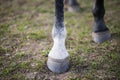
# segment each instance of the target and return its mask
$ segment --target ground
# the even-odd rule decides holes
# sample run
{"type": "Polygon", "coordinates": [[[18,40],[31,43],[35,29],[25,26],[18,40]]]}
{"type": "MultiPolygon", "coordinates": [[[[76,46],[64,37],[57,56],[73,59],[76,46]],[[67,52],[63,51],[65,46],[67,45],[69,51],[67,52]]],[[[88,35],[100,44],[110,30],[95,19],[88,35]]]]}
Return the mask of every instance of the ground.
{"type": "Polygon", "coordinates": [[[101,44],[97,44],[92,41],[91,32],[92,34],[92,29],[94,21],[93,16],[91,12],[92,6],[94,1],[93,0],[87,1],[89,0],[79,0],[81,8],[81,12],[79,13],[72,13],[65,11],[65,23],[67,30],[67,32],[66,47],[70,55],[70,69],[66,73],[60,74],[56,74],[52,72],[47,68],[46,63],[48,56],[47,56],[53,44],[53,39],[52,41],[51,33],[52,27],[54,23],[54,0],[4,0],[0,0],[0,80],[120,80],[120,25],[120,1],[118,0],[105,0],[105,6],[106,10],[105,21],[112,35],[111,40],[108,41],[101,44]]]}

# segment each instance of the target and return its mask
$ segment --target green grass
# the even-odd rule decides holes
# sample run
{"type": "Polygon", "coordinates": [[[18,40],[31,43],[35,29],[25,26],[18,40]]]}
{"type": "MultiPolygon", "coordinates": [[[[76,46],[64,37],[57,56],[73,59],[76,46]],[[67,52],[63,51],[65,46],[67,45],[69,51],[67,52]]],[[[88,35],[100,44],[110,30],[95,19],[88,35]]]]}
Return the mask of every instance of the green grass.
{"type": "Polygon", "coordinates": [[[33,39],[39,40],[45,38],[46,38],[45,32],[43,31],[36,31],[38,32],[33,32],[29,33],[27,37],[33,39]]]}
{"type": "Polygon", "coordinates": [[[68,80],[119,80],[120,78],[120,64],[119,66],[120,58],[120,23],[119,14],[120,10],[119,7],[120,1],[118,0],[114,0],[105,1],[105,6],[106,10],[105,19],[106,24],[110,30],[112,36],[111,40],[108,41],[101,44],[97,44],[92,41],[91,32],[92,34],[92,29],[94,22],[93,16],[91,12],[93,1],[83,0],[78,0],[80,3],[81,8],[82,8],[80,13],[72,13],[65,11],[65,25],[67,29],[66,47],[68,51],[70,54],[70,70],[67,72],[63,74],[57,74],[53,73],[49,70],[48,69],[46,63],[48,56],[53,44],[51,33],[54,22],[54,0],[47,0],[49,1],[41,0],[35,0],[31,1],[27,0],[21,0],[5,1],[3,0],[0,2],[5,3],[0,5],[0,16],[1,14],[0,21],[0,80],[37,80],[52,79],[59,80],[63,79],[68,80]],[[27,74],[31,73],[35,73],[33,72],[37,73],[34,78],[28,77],[27,74]]]}

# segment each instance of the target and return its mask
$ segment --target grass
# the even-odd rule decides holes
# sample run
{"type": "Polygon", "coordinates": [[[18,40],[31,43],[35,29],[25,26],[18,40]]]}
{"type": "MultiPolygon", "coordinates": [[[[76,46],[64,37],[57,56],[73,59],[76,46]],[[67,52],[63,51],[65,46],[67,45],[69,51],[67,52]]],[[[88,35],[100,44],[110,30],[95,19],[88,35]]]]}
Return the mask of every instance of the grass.
{"type": "Polygon", "coordinates": [[[72,13],[65,11],[65,25],[67,29],[66,47],[70,55],[70,69],[68,72],[61,74],[55,74],[48,70],[46,63],[50,49],[52,48],[53,42],[51,34],[53,23],[54,25],[54,0],[44,1],[46,0],[34,0],[30,2],[29,0],[20,0],[6,1],[2,0],[0,3],[2,3],[0,6],[0,80],[45,80],[49,79],[58,80],[119,80],[120,78],[120,64],[119,66],[120,58],[120,26],[119,11],[120,13],[119,7],[120,1],[116,0],[112,1],[114,0],[105,1],[105,5],[106,11],[105,20],[106,24],[110,30],[112,35],[112,39],[108,41],[101,44],[97,44],[92,41],[91,32],[92,34],[92,29],[94,22],[93,15],[92,17],[91,9],[94,1],[90,1],[88,5],[88,0],[78,0],[80,3],[81,8],[82,8],[80,13],[72,13]]]}

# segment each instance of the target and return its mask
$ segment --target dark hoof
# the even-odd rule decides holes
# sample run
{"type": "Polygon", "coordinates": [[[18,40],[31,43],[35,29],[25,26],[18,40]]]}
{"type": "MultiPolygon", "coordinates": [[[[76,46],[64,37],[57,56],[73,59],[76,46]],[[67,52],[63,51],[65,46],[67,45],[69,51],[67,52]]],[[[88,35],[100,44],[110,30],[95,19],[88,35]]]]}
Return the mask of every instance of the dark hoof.
{"type": "Polygon", "coordinates": [[[69,12],[80,12],[80,6],[78,5],[74,6],[69,6],[68,9],[69,12]]]}
{"type": "Polygon", "coordinates": [[[53,72],[57,73],[61,73],[66,72],[69,68],[69,59],[68,58],[64,59],[55,59],[48,57],[47,65],[49,69],[53,72]]]}
{"type": "Polygon", "coordinates": [[[110,39],[111,35],[109,31],[105,31],[103,32],[99,32],[95,33],[95,32],[92,33],[93,41],[97,43],[101,43],[106,41],[110,39]]]}

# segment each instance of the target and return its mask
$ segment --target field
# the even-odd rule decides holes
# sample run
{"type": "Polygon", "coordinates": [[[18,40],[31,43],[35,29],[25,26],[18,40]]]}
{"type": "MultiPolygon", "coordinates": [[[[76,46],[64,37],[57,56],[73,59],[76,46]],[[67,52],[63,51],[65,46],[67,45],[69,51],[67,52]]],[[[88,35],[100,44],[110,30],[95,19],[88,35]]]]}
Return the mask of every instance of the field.
{"type": "Polygon", "coordinates": [[[112,36],[110,40],[101,44],[97,44],[92,41],[91,32],[92,34],[92,29],[94,22],[93,16],[91,12],[94,0],[82,0],[78,0],[80,3],[81,8],[81,12],[79,13],[71,13],[65,10],[65,25],[67,29],[67,32],[66,47],[70,55],[70,69],[68,72],[61,74],[56,74],[50,71],[47,67],[46,63],[50,49],[52,48],[53,42],[51,35],[52,28],[54,23],[54,0],[4,0],[0,0],[0,80],[120,80],[120,0],[105,0],[105,10],[106,8],[105,20],[106,24],[110,30],[112,36]]]}

